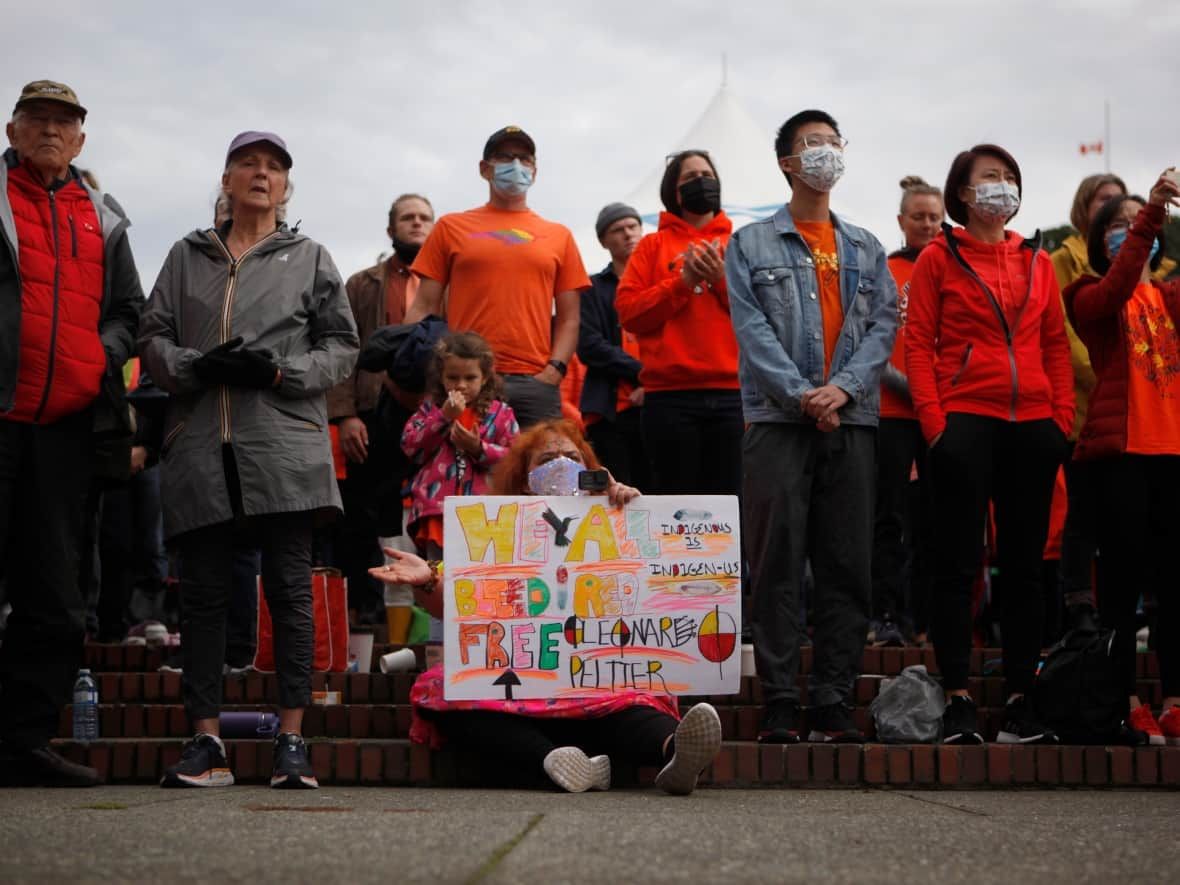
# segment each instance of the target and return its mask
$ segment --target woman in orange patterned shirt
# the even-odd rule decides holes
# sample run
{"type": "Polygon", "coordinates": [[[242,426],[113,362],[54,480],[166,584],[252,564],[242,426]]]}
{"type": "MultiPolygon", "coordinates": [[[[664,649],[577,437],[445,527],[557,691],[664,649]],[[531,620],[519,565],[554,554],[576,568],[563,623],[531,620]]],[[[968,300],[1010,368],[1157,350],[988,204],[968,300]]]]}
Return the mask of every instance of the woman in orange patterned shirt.
{"type": "Polygon", "coordinates": [[[1111,580],[1104,581],[1098,601],[1102,623],[1115,631],[1113,651],[1128,697],[1128,725],[1146,735],[1150,743],[1180,745],[1180,594],[1174,580],[1158,581],[1158,557],[1169,555],[1180,543],[1180,415],[1180,281],[1156,282],[1150,276],[1163,257],[1163,230],[1168,205],[1180,205],[1180,187],[1172,170],[1158,178],[1147,201],[1135,196],[1117,196],[1106,203],[1092,222],[1087,243],[1090,266],[1103,277],[1083,276],[1063,292],[1068,315],[1089,351],[1097,381],[1073,457],[1093,464],[1098,494],[1098,546],[1111,580]],[[1159,605],[1156,643],[1163,693],[1162,714],[1158,721],[1137,694],[1135,678],[1135,611],[1140,593],[1154,586],[1159,605]]]}

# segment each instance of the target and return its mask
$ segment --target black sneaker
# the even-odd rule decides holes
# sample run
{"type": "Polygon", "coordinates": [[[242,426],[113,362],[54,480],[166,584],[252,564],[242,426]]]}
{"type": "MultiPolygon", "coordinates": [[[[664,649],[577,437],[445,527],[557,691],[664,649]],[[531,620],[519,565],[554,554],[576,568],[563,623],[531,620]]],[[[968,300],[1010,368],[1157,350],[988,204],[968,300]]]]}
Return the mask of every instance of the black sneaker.
{"type": "Polygon", "coordinates": [[[203,733],[197,735],[185,745],[180,761],[166,770],[160,782],[161,787],[226,787],[234,784],[234,777],[228,765],[223,744],[219,737],[203,733]]]}
{"type": "Polygon", "coordinates": [[[288,789],[317,789],[319,785],[309,761],[306,746],[302,737],[293,733],[283,733],[276,736],[274,750],[274,766],[271,781],[271,788],[288,789]]]}
{"type": "Polygon", "coordinates": [[[998,743],[1021,744],[1054,744],[1059,742],[1055,732],[1040,721],[1034,709],[1023,695],[1011,701],[1006,705],[1003,725],[996,738],[998,743]]]}
{"type": "Polygon", "coordinates": [[[69,761],[46,745],[28,750],[21,750],[0,746],[0,787],[90,787],[102,784],[102,778],[95,769],[69,761]]]}
{"type": "Polygon", "coordinates": [[[800,742],[800,737],[798,725],[799,717],[799,706],[793,702],[786,701],[769,704],[765,709],[758,736],[758,741],[763,743],[794,744],[800,742]]]}
{"type": "Polygon", "coordinates": [[[978,720],[976,704],[970,697],[953,695],[945,708],[942,719],[943,743],[949,744],[978,745],[984,742],[982,734],[978,730],[978,720]]]}
{"type": "Polygon", "coordinates": [[[810,708],[809,715],[811,729],[808,736],[809,742],[864,743],[864,735],[857,726],[848,707],[843,702],[810,708]]]}

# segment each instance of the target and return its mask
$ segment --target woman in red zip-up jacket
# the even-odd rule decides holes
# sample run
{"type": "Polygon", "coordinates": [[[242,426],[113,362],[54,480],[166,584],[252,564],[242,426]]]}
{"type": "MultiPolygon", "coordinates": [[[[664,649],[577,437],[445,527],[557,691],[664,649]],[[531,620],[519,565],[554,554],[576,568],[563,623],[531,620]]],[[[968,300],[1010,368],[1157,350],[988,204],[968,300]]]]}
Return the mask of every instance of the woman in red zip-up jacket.
{"type": "Polygon", "coordinates": [[[1180,596],[1173,580],[1159,580],[1159,560],[1180,545],[1180,516],[1175,506],[1180,497],[1180,377],[1180,281],[1154,282],[1150,274],[1162,260],[1162,232],[1167,204],[1180,205],[1180,188],[1167,172],[1157,180],[1146,203],[1139,197],[1117,196],[1102,207],[1090,228],[1087,245],[1090,266],[1103,277],[1083,276],[1063,292],[1068,313],[1089,352],[1097,380],[1075,451],[1075,459],[1091,463],[1098,496],[1098,545],[1110,579],[1103,583],[1098,600],[1102,624],[1115,630],[1113,651],[1128,698],[1129,726],[1147,735],[1151,744],[1180,744],[1180,596]],[[1159,604],[1156,644],[1163,692],[1162,714],[1158,722],[1135,688],[1135,612],[1139,594],[1154,587],[1159,604]]]}
{"type": "Polygon", "coordinates": [[[948,704],[943,722],[945,743],[982,743],[975,707],[966,690],[971,637],[971,589],[981,564],[983,530],[990,500],[994,501],[1000,571],[1003,583],[1002,626],[1004,673],[1008,701],[998,741],[1016,743],[1051,742],[1057,737],[1040,723],[1030,696],[1041,644],[1043,619],[1041,559],[1047,535],[1053,486],[1074,414],[1073,377],[1059,294],[1051,258],[1041,250],[1039,232],[1030,241],[1004,227],[1020,204],[1021,174],[1015,159],[1000,146],[985,144],[960,153],[951,166],[944,191],[947,213],[963,227],[944,230],[919,257],[911,278],[905,348],[913,406],[930,447],[929,460],[935,491],[936,555],[932,633],[948,704]]]}
{"type": "Polygon", "coordinates": [[[720,185],[715,167],[706,151],[688,150],[670,156],[659,192],[666,211],[660,213],[658,232],[644,236],[632,254],[617,289],[615,306],[622,327],[637,336],[642,366],[640,381],[645,393],[642,427],[656,492],[663,494],[737,494],[740,485],[743,424],[738,377],[738,349],[730,317],[723,256],[733,227],[720,205],[720,185]]]}

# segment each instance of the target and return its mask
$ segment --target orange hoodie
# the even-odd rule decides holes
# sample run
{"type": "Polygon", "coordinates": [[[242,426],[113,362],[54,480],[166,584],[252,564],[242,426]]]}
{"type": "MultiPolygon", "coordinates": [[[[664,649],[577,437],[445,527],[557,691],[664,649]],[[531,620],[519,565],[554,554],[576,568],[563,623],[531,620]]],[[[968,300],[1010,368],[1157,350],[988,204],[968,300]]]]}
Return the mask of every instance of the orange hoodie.
{"type": "Polygon", "coordinates": [[[732,222],[722,211],[702,229],[695,228],[677,216],[662,211],[657,232],[644,237],[633,252],[617,288],[615,306],[622,327],[637,336],[642,367],[639,382],[649,391],[712,389],[738,389],[738,349],[730,318],[728,296],[724,278],[712,287],[697,294],[681,280],[682,256],[691,241],[702,244],[718,239],[724,251],[732,231],[732,222]]]}

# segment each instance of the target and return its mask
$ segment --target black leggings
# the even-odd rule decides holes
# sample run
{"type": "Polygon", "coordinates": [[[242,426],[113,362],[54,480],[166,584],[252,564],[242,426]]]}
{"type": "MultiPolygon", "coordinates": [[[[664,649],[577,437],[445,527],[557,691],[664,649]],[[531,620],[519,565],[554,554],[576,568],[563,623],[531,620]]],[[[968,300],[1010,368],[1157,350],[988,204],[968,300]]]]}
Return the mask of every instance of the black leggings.
{"type": "Polygon", "coordinates": [[[1050,419],[1015,422],[963,413],[950,413],[941,439],[928,452],[934,484],[936,564],[933,640],[944,687],[947,691],[967,688],[972,635],[971,589],[980,569],[989,499],[994,502],[999,566],[1003,579],[1002,634],[1005,687],[1008,694],[1022,694],[1032,689],[1042,638],[1044,617],[1042,563],[1056,473],[1065,449],[1066,438],[1050,419]]]}
{"type": "Polygon", "coordinates": [[[1180,519],[1176,509],[1180,494],[1180,456],[1127,454],[1091,463],[1097,491],[1099,556],[1104,564],[1098,600],[1102,625],[1116,630],[1112,653],[1119,665],[1122,684],[1128,695],[1135,693],[1136,609],[1140,595],[1154,592],[1158,601],[1156,648],[1164,697],[1180,695],[1180,594],[1167,564],[1180,546],[1180,519]]]}
{"type": "Polygon", "coordinates": [[[675,731],[677,720],[666,713],[648,706],[636,706],[597,718],[583,719],[529,717],[483,710],[441,712],[419,711],[433,722],[447,739],[464,750],[478,753],[489,766],[504,763],[520,766],[522,770],[539,771],[545,756],[555,748],[574,745],[589,755],[608,755],[612,761],[642,765],[661,765],[665,762],[664,743],[675,731]]]}

